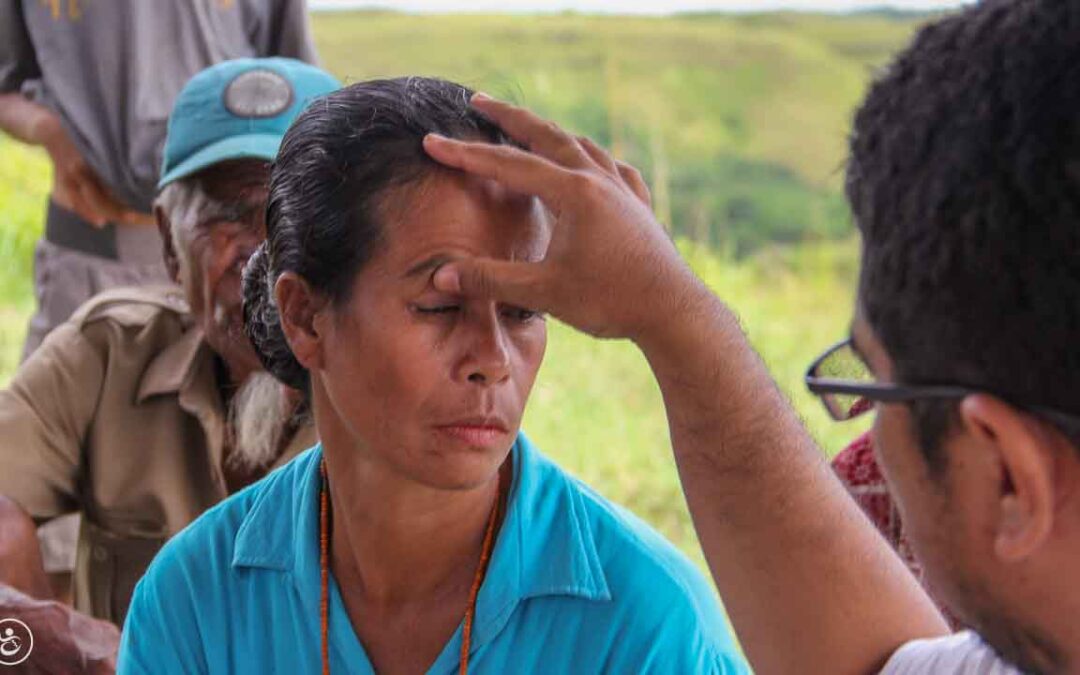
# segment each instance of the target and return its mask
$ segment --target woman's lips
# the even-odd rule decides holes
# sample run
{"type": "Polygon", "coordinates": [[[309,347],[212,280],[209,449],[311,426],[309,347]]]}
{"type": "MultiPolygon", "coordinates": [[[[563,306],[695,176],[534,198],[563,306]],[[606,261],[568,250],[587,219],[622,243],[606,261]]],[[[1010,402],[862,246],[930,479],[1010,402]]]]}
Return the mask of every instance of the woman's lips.
{"type": "Polygon", "coordinates": [[[479,447],[487,447],[503,441],[508,431],[503,427],[497,425],[477,424],[461,424],[438,425],[436,429],[440,432],[472,446],[479,447]]]}

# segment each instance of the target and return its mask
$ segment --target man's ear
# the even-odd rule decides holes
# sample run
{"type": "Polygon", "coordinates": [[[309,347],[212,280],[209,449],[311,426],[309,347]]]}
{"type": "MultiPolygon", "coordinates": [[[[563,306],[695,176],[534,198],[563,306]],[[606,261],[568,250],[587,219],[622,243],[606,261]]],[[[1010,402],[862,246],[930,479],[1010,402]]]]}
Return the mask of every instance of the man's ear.
{"type": "Polygon", "coordinates": [[[960,405],[960,415],[967,430],[979,441],[978,446],[996,453],[1001,472],[997,497],[998,508],[994,518],[994,551],[1002,562],[1020,562],[1035,553],[1048,539],[1053,529],[1056,503],[1056,456],[1059,440],[1032,416],[992,396],[977,394],[965,398],[960,405]]]}
{"type": "Polygon", "coordinates": [[[324,363],[323,353],[325,338],[325,310],[329,305],[324,295],[314,291],[306,280],[293,272],[284,272],[277,280],[274,287],[275,302],[278,309],[281,327],[291,350],[301,365],[310,372],[320,369],[324,363]]]}
{"type": "Polygon", "coordinates": [[[161,206],[155,204],[153,211],[155,219],[163,244],[163,256],[165,265],[170,278],[174,283],[180,283],[180,277],[179,260],[176,253],[175,244],[173,240],[171,223],[168,215],[161,206]]]}

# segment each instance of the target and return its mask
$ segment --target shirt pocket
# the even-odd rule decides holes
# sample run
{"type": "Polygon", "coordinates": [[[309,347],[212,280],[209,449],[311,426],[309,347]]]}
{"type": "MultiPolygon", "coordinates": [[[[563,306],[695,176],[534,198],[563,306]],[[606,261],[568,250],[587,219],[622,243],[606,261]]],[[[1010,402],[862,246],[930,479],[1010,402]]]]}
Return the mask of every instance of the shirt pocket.
{"type": "Polygon", "coordinates": [[[75,594],[78,609],[88,612],[97,618],[106,619],[122,627],[135,586],[166,541],[166,537],[155,537],[124,535],[109,531],[84,517],[81,528],[76,566],[77,570],[75,594]]]}

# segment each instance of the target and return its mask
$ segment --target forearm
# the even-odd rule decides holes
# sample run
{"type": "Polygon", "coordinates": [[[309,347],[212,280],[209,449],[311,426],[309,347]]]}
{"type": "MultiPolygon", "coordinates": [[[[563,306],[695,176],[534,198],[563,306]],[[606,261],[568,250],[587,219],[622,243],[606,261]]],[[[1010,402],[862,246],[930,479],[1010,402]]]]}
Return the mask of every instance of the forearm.
{"type": "Polygon", "coordinates": [[[637,340],[655,373],[663,393],[676,460],[699,538],[734,626],[749,659],[758,673],[820,672],[839,673],[872,673],[906,640],[945,632],[946,628],[931,602],[848,496],[748,342],[732,312],[697,283],[692,300],[681,306],[680,316],[637,340]]]}
{"type": "Polygon", "coordinates": [[[30,100],[18,93],[0,94],[0,130],[25,143],[33,145],[44,145],[46,141],[46,132],[49,125],[56,122],[56,115],[49,108],[30,100]]]}
{"type": "Polygon", "coordinates": [[[46,574],[44,570],[34,522],[18,504],[6,497],[0,495],[0,583],[9,585],[30,596],[41,599],[50,599],[52,595],[46,574]]]}

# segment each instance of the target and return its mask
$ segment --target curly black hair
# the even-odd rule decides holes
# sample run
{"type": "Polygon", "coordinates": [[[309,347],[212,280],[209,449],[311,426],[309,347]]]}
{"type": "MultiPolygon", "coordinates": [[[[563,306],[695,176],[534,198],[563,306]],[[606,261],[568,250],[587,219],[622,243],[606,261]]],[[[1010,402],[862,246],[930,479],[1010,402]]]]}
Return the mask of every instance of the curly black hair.
{"type": "MultiPolygon", "coordinates": [[[[858,301],[894,364],[898,382],[962,384],[987,391],[1019,405],[1039,405],[1080,412],[1080,194],[1080,2],[1057,0],[988,0],[926,26],[873,85],[854,119],[846,191],[864,242],[858,301]]],[[[956,405],[922,402],[912,405],[918,437],[931,466],[942,466],[941,442],[954,423],[956,405]]]]}

